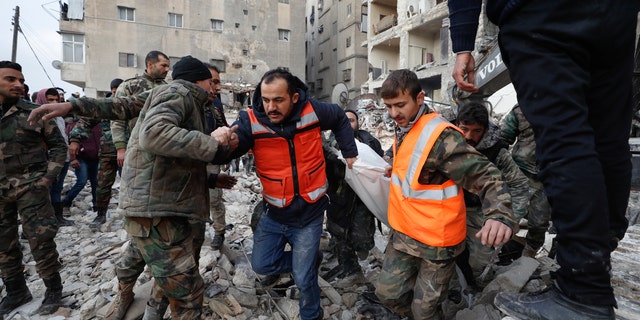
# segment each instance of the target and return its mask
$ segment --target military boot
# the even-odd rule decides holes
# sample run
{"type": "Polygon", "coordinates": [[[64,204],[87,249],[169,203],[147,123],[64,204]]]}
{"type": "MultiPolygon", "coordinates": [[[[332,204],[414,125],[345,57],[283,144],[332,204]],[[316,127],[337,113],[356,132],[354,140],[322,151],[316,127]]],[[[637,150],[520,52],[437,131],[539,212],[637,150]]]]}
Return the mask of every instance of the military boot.
{"type": "Polygon", "coordinates": [[[133,288],[135,284],[135,280],[134,282],[126,283],[120,282],[118,292],[107,312],[104,319],[107,320],[118,320],[123,319],[131,303],[133,302],[134,298],[133,288]]]}
{"type": "Polygon", "coordinates": [[[18,275],[8,278],[3,279],[6,289],[7,293],[6,297],[1,300],[0,304],[0,319],[2,317],[16,308],[32,300],[32,296],[27,286],[23,274],[18,274],[18,275]]]}
{"type": "Polygon", "coordinates": [[[41,305],[36,312],[41,315],[48,315],[56,312],[61,305],[62,293],[63,288],[61,278],[58,272],[50,278],[43,279],[46,287],[45,296],[41,305]]]}
{"type": "Polygon", "coordinates": [[[106,222],[106,216],[108,208],[105,208],[99,207],[97,213],[97,215],[94,220],[90,223],[89,228],[95,231],[99,230],[100,226],[106,222]]]}
{"type": "Polygon", "coordinates": [[[52,204],[57,221],[59,226],[71,226],[75,225],[74,221],[64,218],[63,213],[63,202],[53,202],[52,204]]]}
{"type": "Polygon", "coordinates": [[[153,306],[149,304],[149,301],[146,306],[144,315],[142,319],[143,320],[162,320],[167,309],[169,304],[168,300],[166,298],[162,300],[162,302],[157,305],[153,306]]]}

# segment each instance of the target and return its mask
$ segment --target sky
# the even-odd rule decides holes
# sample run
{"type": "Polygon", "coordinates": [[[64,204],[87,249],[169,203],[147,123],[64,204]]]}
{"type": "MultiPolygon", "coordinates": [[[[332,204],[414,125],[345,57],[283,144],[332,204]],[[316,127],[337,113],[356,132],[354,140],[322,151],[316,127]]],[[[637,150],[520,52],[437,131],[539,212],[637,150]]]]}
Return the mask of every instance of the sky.
{"type": "Polygon", "coordinates": [[[62,50],[61,37],[57,32],[59,28],[58,20],[59,16],[59,7],[58,0],[0,0],[0,38],[2,42],[0,46],[0,60],[11,60],[13,35],[13,20],[16,5],[20,7],[20,26],[23,33],[18,33],[16,60],[22,67],[25,78],[25,83],[29,85],[31,94],[41,89],[55,86],[63,88],[66,92],[65,97],[69,97],[72,92],[82,92],[82,88],[60,80],[60,71],[53,68],[52,61],[57,60],[62,60],[62,50]]]}

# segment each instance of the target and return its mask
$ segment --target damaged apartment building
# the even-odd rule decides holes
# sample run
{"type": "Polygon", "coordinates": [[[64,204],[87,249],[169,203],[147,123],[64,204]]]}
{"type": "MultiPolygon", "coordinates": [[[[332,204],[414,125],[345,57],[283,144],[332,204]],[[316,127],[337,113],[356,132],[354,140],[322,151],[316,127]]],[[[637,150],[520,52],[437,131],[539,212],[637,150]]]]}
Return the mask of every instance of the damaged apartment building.
{"type": "Polygon", "coordinates": [[[107,0],[67,0],[61,2],[61,17],[59,25],[63,48],[63,58],[55,65],[61,72],[62,80],[84,88],[84,94],[90,97],[100,97],[109,91],[109,82],[115,78],[127,79],[143,73],[145,68],[144,58],[150,50],[158,50],[169,56],[172,66],[183,56],[190,55],[220,68],[223,87],[222,100],[229,105],[245,106],[249,104],[249,94],[266,71],[278,67],[287,67],[294,74],[304,78],[304,19],[299,13],[305,9],[304,0],[279,0],[257,1],[193,0],[189,1],[175,0],[162,1],[142,0],[124,0],[116,2],[107,0]]]}

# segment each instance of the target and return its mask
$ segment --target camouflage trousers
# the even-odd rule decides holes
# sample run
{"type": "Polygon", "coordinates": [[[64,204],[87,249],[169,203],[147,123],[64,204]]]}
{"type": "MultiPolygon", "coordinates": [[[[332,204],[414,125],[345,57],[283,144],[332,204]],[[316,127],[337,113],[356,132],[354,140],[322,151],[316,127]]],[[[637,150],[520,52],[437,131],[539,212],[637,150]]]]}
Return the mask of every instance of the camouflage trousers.
{"type": "MultiPolygon", "coordinates": [[[[154,292],[151,296],[157,296],[159,289],[168,298],[171,310],[171,319],[199,319],[202,311],[204,288],[204,283],[198,271],[194,256],[193,234],[191,224],[188,219],[176,217],[140,218],[126,217],[125,222],[125,228],[131,236],[144,260],[149,267],[154,278],[154,292]]],[[[125,251],[130,251],[131,247],[125,251]]]]}
{"type": "MultiPolygon", "coordinates": [[[[215,188],[213,189],[209,189],[210,199],[210,212],[211,218],[213,222],[212,226],[216,235],[224,235],[226,226],[226,222],[225,217],[226,211],[225,206],[223,200],[223,190],[220,188],[215,188]]],[[[220,173],[220,165],[207,165],[207,172],[216,174],[220,173]]]]}
{"type": "Polygon", "coordinates": [[[99,208],[107,208],[109,204],[111,198],[112,192],[112,187],[115,181],[118,169],[116,157],[101,156],[99,159],[98,178],[98,186],[96,190],[96,206],[99,208]]]}
{"type": "Polygon", "coordinates": [[[528,209],[527,220],[528,218],[528,231],[526,237],[526,241],[527,245],[536,250],[540,248],[544,244],[546,232],[548,228],[551,215],[551,208],[544,191],[542,182],[538,179],[536,175],[523,171],[529,180],[530,191],[530,205],[528,209]]]}
{"type": "Polygon", "coordinates": [[[23,255],[19,243],[18,225],[17,221],[19,212],[22,225],[22,229],[28,239],[31,252],[36,263],[36,270],[42,279],[47,279],[58,273],[62,266],[60,262],[54,239],[58,230],[58,224],[50,200],[48,186],[40,181],[23,185],[4,190],[4,196],[0,198],[0,270],[4,279],[23,274],[23,255]]]}
{"type": "Polygon", "coordinates": [[[428,260],[405,253],[394,248],[392,241],[388,242],[385,252],[385,258],[377,284],[375,293],[382,303],[400,315],[412,319],[433,319],[437,320],[444,319],[442,304],[447,296],[448,286],[455,269],[455,259],[439,260],[428,260]]]}
{"type": "Polygon", "coordinates": [[[480,275],[488,264],[491,263],[491,257],[495,248],[482,245],[481,240],[474,235],[480,231],[486,219],[480,207],[467,207],[467,217],[466,219],[467,229],[465,241],[469,252],[469,264],[473,272],[474,277],[477,281],[480,275]]]}

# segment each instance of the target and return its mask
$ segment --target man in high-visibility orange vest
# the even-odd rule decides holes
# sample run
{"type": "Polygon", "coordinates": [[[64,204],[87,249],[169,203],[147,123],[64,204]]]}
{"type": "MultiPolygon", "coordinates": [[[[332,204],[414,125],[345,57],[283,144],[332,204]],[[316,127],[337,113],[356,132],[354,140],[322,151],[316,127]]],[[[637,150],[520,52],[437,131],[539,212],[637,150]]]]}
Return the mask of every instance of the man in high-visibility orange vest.
{"type": "Polygon", "coordinates": [[[394,148],[393,166],[388,168],[387,175],[391,178],[388,217],[392,229],[385,253],[385,259],[376,287],[376,294],[385,305],[400,315],[418,319],[443,319],[442,304],[447,295],[449,281],[455,269],[455,257],[464,250],[466,230],[463,188],[480,196],[486,221],[476,236],[480,238],[483,245],[496,246],[506,242],[510,239],[516,224],[511,207],[511,197],[499,170],[485,157],[468,144],[459,129],[433,111],[424,102],[424,96],[416,74],[405,69],[392,72],[382,85],[381,94],[389,114],[397,124],[394,148]]]}

